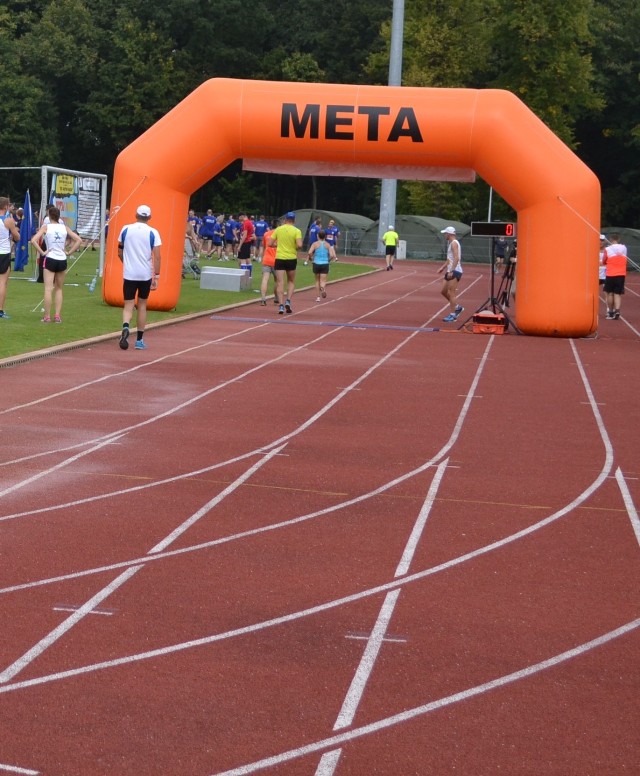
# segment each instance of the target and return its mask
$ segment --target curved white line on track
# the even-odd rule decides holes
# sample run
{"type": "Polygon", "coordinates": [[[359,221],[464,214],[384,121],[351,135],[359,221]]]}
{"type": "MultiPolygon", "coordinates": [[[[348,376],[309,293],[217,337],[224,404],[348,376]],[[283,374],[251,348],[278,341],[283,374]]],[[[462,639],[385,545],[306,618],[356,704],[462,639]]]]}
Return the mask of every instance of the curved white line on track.
{"type": "Polygon", "coordinates": [[[573,501],[555,513],[511,535],[422,571],[412,573],[385,583],[314,606],[227,631],[143,652],[79,667],[29,680],[0,687],[0,693],[68,678],[86,673],[159,657],[178,652],[253,633],[318,614],[380,594],[398,589],[454,567],[508,545],[535,532],[568,514],[601,484],[607,479],[608,472],[604,470],[595,482],[573,501]]]}
{"type": "Polygon", "coordinates": [[[531,534],[572,511],[599,487],[606,479],[611,469],[613,457],[611,444],[573,341],[570,341],[583,382],[606,449],[604,467],[594,482],[566,506],[546,518],[513,534],[423,571],[411,574],[357,593],[264,621],[224,632],[144,652],[83,666],[21,682],[12,683],[0,688],[0,693],[22,689],[83,674],[162,656],[266,629],[287,623],[376,595],[397,589],[490,552],[531,534]]]}
{"type": "MultiPolygon", "coordinates": [[[[240,331],[193,346],[114,373],[109,374],[36,399],[9,407],[0,410],[1,415],[27,408],[76,392],[112,379],[125,376],[138,371],[215,344],[252,331],[261,328],[271,322],[266,322],[246,327],[240,331]]],[[[392,283],[394,279],[390,279],[385,282],[354,291],[352,294],[348,294],[340,298],[353,297],[379,287],[392,283]]],[[[16,459],[16,461],[0,462],[0,467],[12,463],[21,461],[26,459],[16,459]]],[[[435,282],[434,280],[422,287],[427,287],[435,282]]],[[[114,334],[114,342],[117,335],[114,334]]],[[[336,301],[332,298],[331,302],[336,301]]]]}
{"type": "Polygon", "coordinates": [[[334,735],[258,761],[217,773],[213,776],[243,776],[331,748],[343,745],[360,738],[381,731],[459,702],[464,701],[555,667],[604,645],[631,632],[640,626],[640,618],[623,625],[590,641],[520,670],[504,675],[495,679],[425,704],[353,729],[348,732],[334,735]]]}
{"type": "MultiPolygon", "coordinates": [[[[412,332],[402,341],[352,383],[295,430],[261,447],[209,467],[163,480],[160,484],[175,481],[230,464],[264,452],[288,441],[305,430],[313,423],[325,414],[346,395],[395,354],[419,333],[419,330],[412,332]]],[[[319,336],[302,345],[287,351],[276,357],[260,364],[177,405],[171,409],[140,422],[97,438],[93,441],[97,443],[107,443],[129,432],[152,424],[172,415],[206,397],[253,374],[317,343],[342,329],[336,328],[319,336]]],[[[73,506],[154,486],[160,483],[146,483],[146,484],[73,502],[73,506]]],[[[71,505],[67,504],[0,517],[0,521],[27,516],[71,505]]],[[[0,466],[20,463],[46,455],[52,455],[52,450],[24,457],[0,464],[0,466]]],[[[5,491],[0,491],[0,497],[30,484],[31,478],[15,484],[5,491]]],[[[380,310],[397,303],[398,299],[394,300],[353,320],[358,321],[380,310]]],[[[91,442],[84,442],[61,448],[54,452],[64,452],[84,446],[91,442]]],[[[59,469],[76,460],[75,456],[57,464],[53,469],[59,469]]],[[[421,289],[413,289],[400,299],[414,294],[421,289]]],[[[259,328],[269,324],[261,324],[239,333],[245,333],[253,328],[259,328]]],[[[49,472],[44,472],[35,476],[42,477],[49,472]]],[[[426,327],[434,315],[421,328],[426,327]]]]}
{"type": "MultiPolygon", "coordinates": [[[[129,568],[96,593],[80,607],[74,610],[72,614],[15,661],[0,674],[0,684],[8,681],[13,678],[34,660],[38,658],[52,645],[79,623],[139,571],[144,569],[145,563],[129,568]]],[[[149,555],[167,547],[225,498],[232,493],[283,449],[284,445],[269,452],[220,493],[210,500],[206,504],[150,550],[149,555]]]]}
{"type": "MultiPolygon", "coordinates": [[[[313,345],[343,329],[335,328],[300,346],[287,350],[270,360],[259,364],[238,375],[170,408],[147,419],[93,439],[56,449],[37,453],[4,462],[0,462],[0,466],[14,465],[41,457],[85,447],[89,444],[98,444],[109,441],[135,430],[151,425],[175,414],[181,410],[194,404],[218,391],[244,379],[248,376],[255,373],[313,345]]],[[[303,424],[299,429],[260,448],[263,451],[283,443],[307,427],[303,424]]],[[[240,331],[213,341],[217,343],[269,325],[265,323],[245,328],[240,331]]],[[[387,303],[351,321],[355,322],[397,303],[397,299],[387,303]]],[[[378,363],[379,366],[419,332],[414,331],[409,336],[378,363]]],[[[316,419],[336,403],[350,389],[346,389],[313,418],[316,419]]],[[[14,484],[8,492],[13,492],[29,484],[30,478],[14,484]]],[[[54,468],[59,469],[74,461],[75,456],[61,462],[54,468]]],[[[420,288],[412,290],[400,298],[405,298],[419,292],[420,288]]],[[[176,356],[172,355],[157,359],[153,364],[176,356]]],[[[244,457],[257,453],[250,451],[244,457]]],[[[6,492],[0,492],[1,498],[6,492]]]]}
{"type": "MultiPolygon", "coordinates": [[[[288,520],[248,530],[197,545],[198,549],[203,549],[282,528],[291,526],[350,507],[376,496],[427,470],[445,456],[456,442],[474,396],[495,338],[489,337],[487,344],[449,439],[436,455],[418,467],[366,493],[328,507],[288,520]]],[[[0,589],[0,594],[93,574],[115,570],[136,564],[130,560],[36,582],[22,584],[0,589]]],[[[379,364],[375,364],[322,408],[319,412],[312,416],[294,431],[260,450],[263,453],[275,444],[283,444],[306,428],[339,400],[345,394],[367,377],[379,364]]],[[[164,558],[190,551],[194,551],[194,547],[159,554],[155,559],[164,558]]],[[[382,359],[384,361],[396,352],[405,343],[401,343],[382,359]]],[[[77,504],[86,503],[99,497],[92,497],[88,499],[78,500],[77,504]]],[[[416,335],[414,331],[404,342],[416,335]]],[[[177,478],[171,478],[166,482],[172,482],[177,478]]],[[[0,519],[9,519],[9,515],[0,519]]],[[[134,488],[140,489],[149,485],[134,488]]]]}
{"type": "MultiPolygon", "coordinates": [[[[152,559],[156,561],[191,552],[204,550],[233,541],[288,527],[335,512],[381,494],[410,478],[425,471],[446,455],[456,441],[469,405],[473,397],[493,340],[491,336],[467,397],[449,440],[434,457],[415,469],[369,492],[332,506],[296,518],[241,532],[206,542],[157,555],[152,559]]],[[[613,454],[612,447],[596,402],[581,364],[575,346],[571,341],[576,360],[605,449],[605,459],[600,473],[590,485],[569,504],[545,518],[518,532],[478,550],[434,568],[437,572],[449,567],[449,563],[454,564],[468,560],[483,552],[495,549],[543,527],[561,518],[580,505],[596,491],[609,475],[613,464],[613,454]]],[[[138,558],[40,580],[13,585],[0,589],[0,594],[10,593],[109,571],[113,571],[150,560],[144,556],[138,558]]],[[[434,573],[431,569],[425,573],[434,573]]]]}
{"type": "Polygon", "coordinates": [[[29,485],[44,477],[50,476],[53,472],[57,471],[106,446],[115,443],[125,435],[118,435],[104,440],[93,446],[49,468],[31,476],[0,491],[0,497],[5,496],[21,488],[29,485]]]}
{"type": "Polygon", "coordinates": [[[28,776],[39,776],[39,771],[4,764],[0,764],[0,771],[4,771],[12,773],[21,774],[28,776]]]}

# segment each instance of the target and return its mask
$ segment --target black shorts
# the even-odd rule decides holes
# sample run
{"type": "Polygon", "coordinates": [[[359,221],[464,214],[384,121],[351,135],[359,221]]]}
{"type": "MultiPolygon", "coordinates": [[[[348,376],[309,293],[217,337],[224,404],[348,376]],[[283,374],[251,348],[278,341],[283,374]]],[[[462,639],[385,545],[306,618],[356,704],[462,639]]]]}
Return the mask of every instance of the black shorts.
{"type": "Polygon", "coordinates": [[[43,260],[43,267],[47,270],[56,273],[63,272],[67,271],[68,265],[67,260],[53,259],[47,256],[45,256],[43,260]]]}
{"type": "Polygon", "coordinates": [[[395,256],[396,250],[396,246],[394,245],[386,245],[385,251],[385,255],[390,256],[395,256]]]}
{"type": "Polygon", "coordinates": [[[455,280],[460,281],[460,280],[462,276],[462,272],[458,271],[454,271],[449,273],[445,273],[444,279],[448,281],[453,280],[455,280]]]}
{"type": "Polygon", "coordinates": [[[329,263],[323,264],[325,263],[313,263],[312,268],[314,274],[328,274],[330,267],[329,263]]]}
{"type": "Polygon", "coordinates": [[[614,276],[605,278],[604,287],[604,293],[611,293],[620,295],[624,294],[625,276],[614,276]]]}
{"type": "Polygon", "coordinates": [[[275,270],[294,271],[297,269],[297,259],[280,259],[276,258],[274,266],[275,270]]]}
{"type": "Polygon", "coordinates": [[[11,252],[6,254],[0,254],[0,275],[6,274],[10,268],[11,258],[11,252]]]}
{"type": "Polygon", "coordinates": [[[125,301],[129,301],[134,300],[137,292],[138,298],[145,300],[149,297],[152,279],[142,281],[138,280],[133,280],[123,279],[123,295],[125,301]]]}
{"type": "Polygon", "coordinates": [[[249,242],[244,242],[240,247],[238,253],[238,258],[241,260],[250,259],[251,254],[251,250],[252,244],[249,242]]]}

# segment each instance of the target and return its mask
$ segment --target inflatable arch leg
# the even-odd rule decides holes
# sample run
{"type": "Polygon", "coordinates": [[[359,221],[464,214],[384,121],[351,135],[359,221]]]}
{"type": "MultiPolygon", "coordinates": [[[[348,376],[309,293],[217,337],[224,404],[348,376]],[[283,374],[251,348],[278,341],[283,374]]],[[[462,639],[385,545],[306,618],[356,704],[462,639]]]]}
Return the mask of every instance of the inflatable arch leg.
{"type": "Polygon", "coordinates": [[[163,266],[158,289],[150,294],[149,309],[172,310],[179,299],[186,216],[190,195],[238,157],[256,169],[305,174],[317,173],[405,179],[429,177],[426,171],[436,168],[473,169],[518,212],[518,293],[516,324],[523,333],[554,336],[587,336],[597,327],[600,188],[596,176],[518,98],[506,91],[363,86],[212,79],[199,87],[120,154],[115,166],[103,290],[105,302],[122,306],[122,269],[117,254],[117,237],[123,225],[132,221],[139,203],[149,204],[163,240],[163,266]]]}

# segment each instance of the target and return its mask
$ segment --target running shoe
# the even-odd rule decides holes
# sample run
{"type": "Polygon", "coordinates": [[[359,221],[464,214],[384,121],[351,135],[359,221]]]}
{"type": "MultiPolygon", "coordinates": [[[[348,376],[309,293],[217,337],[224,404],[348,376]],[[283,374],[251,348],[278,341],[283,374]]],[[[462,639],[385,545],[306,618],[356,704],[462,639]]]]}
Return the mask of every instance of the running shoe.
{"type": "Polygon", "coordinates": [[[51,321],[51,320],[50,316],[42,316],[44,317],[40,320],[44,323],[50,323],[51,321]]]}
{"type": "Polygon", "coordinates": [[[119,347],[124,350],[128,349],[129,345],[128,341],[129,335],[129,328],[123,328],[119,342],[119,347]]]}
{"type": "Polygon", "coordinates": [[[9,319],[10,319],[10,316],[3,311],[1,311],[0,314],[0,318],[9,319]]]}
{"type": "Polygon", "coordinates": [[[278,314],[283,315],[285,311],[284,305],[279,305],[278,314]]]}
{"type": "Polygon", "coordinates": [[[265,298],[262,298],[260,301],[260,305],[262,306],[266,306],[267,302],[265,298]]]}
{"type": "Polygon", "coordinates": [[[285,303],[285,310],[287,314],[291,314],[293,312],[292,309],[290,300],[286,300],[285,303]]]}
{"type": "Polygon", "coordinates": [[[146,347],[148,347],[143,340],[137,340],[135,344],[135,349],[143,350],[148,348],[146,347]]]}
{"type": "Polygon", "coordinates": [[[454,313],[450,313],[450,314],[443,318],[443,322],[452,322],[456,320],[458,316],[454,313]]]}
{"type": "Polygon", "coordinates": [[[315,301],[317,302],[315,303],[317,303],[321,302],[321,298],[322,297],[318,296],[315,301]]]}
{"type": "Polygon", "coordinates": [[[460,305],[457,305],[455,309],[455,314],[458,315],[464,310],[464,307],[460,305]]]}
{"type": "Polygon", "coordinates": [[[57,323],[61,323],[61,316],[59,315],[55,315],[54,318],[54,322],[57,323]]]}
{"type": "Polygon", "coordinates": [[[322,298],[326,298],[327,296],[327,294],[325,288],[321,288],[321,294],[322,298]]]}

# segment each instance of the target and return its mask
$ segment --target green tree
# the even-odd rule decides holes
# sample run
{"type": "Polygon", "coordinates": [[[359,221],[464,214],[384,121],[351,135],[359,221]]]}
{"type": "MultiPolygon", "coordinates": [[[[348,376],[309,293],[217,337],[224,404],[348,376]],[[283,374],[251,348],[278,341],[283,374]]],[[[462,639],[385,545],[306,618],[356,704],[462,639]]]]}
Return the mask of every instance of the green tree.
{"type": "Polygon", "coordinates": [[[592,111],[583,116],[577,127],[578,150],[583,159],[599,177],[602,187],[602,224],[610,226],[640,226],[640,60],[636,54],[640,37],[640,5],[634,0],[603,0],[595,5],[593,28],[597,44],[594,48],[593,57],[597,85],[607,104],[603,112],[592,111]]]}
{"type": "Polygon", "coordinates": [[[120,6],[113,15],[111,31],[103,34],[100,44],[101,61],[95,72],[91,90],[85,102],[78,107],[79,125],[75,135],[87,154],[93,155],[100,167],[110,166],[119,152],[147,129],[181,100],[187,92],[185,84],[186,75],[176,64],[177,55],[172,40],[164,34],[152,23],[146,23],[131,14],[129,9],[120,6]]]}
{"type": "Polygon", "coordinates": [[[593,18],[593,0],[501,0],[498,7],[499,23],[494,28],[492,61],[488,69],[486,86],[507,89],[513,92],[567,144],[575,149],[575,128],[577,120],[588,111],[595,112],[602,110],[603,100],[595,85],[591,55],[595,41],[590,28],[593,18]]]}
{"type": "Polygon", "coordinates": [[[0,146],[0,166],[35,166],[47,163],[54,163],[60,158],[60,144],[56,128],[59,114],[55,103],[42,80],[27,70],[21,55],[21,43],[18,31],[28,25],[29,17],[9,7],[0,8],[0,47],[2,51],[3,67],[7,76],[3,79],[2,94],[0,101],[0,126],[2,130],[2,142],[0,146]]]}

